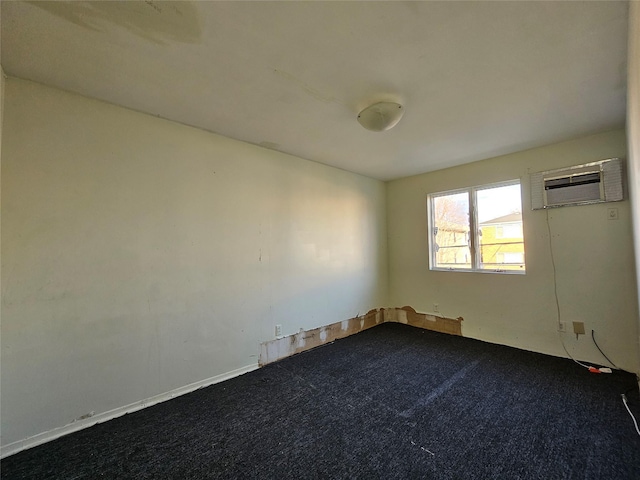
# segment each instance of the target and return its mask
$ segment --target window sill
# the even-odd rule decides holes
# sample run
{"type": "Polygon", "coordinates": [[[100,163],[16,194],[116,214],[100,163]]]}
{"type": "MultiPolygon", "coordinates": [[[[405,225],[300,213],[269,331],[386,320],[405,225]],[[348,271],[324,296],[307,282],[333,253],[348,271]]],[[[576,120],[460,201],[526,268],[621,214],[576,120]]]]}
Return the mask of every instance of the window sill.
{"type": "Polygon", "coordinates": [[[476,273],[487,274],[495,274],[518,275],[525,275],[527,271],[523,270],[488,270],[460,269],[435,268],[434,268],[430,268],[431,271],[446,272],[476,273]]]}

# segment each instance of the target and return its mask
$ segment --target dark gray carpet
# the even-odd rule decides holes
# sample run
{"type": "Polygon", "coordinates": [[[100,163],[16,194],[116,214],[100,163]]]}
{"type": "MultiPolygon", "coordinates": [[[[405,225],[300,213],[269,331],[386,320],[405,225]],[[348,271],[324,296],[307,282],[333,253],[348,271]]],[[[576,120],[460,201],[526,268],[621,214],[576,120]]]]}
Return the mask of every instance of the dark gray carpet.
{"type": "Polygon", "coordinates": [[[154,479],[229,478],[281,479],[285,478],[451,479],[640,479],[640,440],[619,396],[626,391],[634,415],[640,413],[636,376],[628,373],[592,374],[571,361],[396,324],[384,324],[354,336],[268,366],[248,374],[96,426],[4,459],[1,463],[1,479],[154,479]]]}

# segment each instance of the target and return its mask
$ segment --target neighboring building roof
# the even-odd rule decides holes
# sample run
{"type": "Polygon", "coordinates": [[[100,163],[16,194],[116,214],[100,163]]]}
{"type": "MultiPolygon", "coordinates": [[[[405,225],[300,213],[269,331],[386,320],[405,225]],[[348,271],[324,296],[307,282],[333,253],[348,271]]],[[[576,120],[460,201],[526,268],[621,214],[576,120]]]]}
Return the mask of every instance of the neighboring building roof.
{"type": "Polygon", "coordinates": [[[498,224],[507,223],[514,223],[522,221],[522,216],[521,212],[515,212],[510,214],[499,217],[485,221],[480,223],[480,225],[498,224]]]}

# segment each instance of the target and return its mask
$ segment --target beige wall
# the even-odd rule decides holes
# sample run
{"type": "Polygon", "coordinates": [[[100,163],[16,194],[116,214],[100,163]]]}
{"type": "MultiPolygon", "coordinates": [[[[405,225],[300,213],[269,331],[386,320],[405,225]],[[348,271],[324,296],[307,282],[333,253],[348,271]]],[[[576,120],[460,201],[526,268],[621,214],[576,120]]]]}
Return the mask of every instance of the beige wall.
{"type": "Polygon", "coordinates": [[[2,178],[2,445],[67,424],[92,412],[100,413],[258,362],[261,342],[275,338],[275,324],[283,325],[283,335],[347,319],[387,303],[385,188],[384,183],[26,81],[9,78],[6,83],[2,178]]]}
{"type": "MultiPolygon", "coordinates": [[[[618,156],[626,157],[626,139],[624,131],[613,131],[567,142],[394,181],[387,183],[390,286],[390,302],[394,305],[410,305],[419,311],[432,312],[434,302],[445,317],[464,317],[462,331],[464,336],[565,357],[558,334],[552,265],[546,219],[547,211],[532,211],[530,207],[529,173],[618,156]],[[526,275],[510,275],[430,271],[428,265],[426,199],[427,193],[507,180],[517,178],[522,179],[524,236],[526,255],[526,275]]],[[[633,263],[633,244],[629,200],[617,203],[550,209],[549,216],[557,273],[557,285],[562,321],[584,321],[588,334],[577,339],[573,334],[563,334],[569,352],[579,359],[600,364],[607,363],[593,344],[590,334],[593,328],[600,346],[619,367],[638,372],[638,309],[635,271],[633,263]],[[607,220],[607,208],[618,208],[619,220],[607,220]]]]}
{"type": "MultiPolygon", "coordinates": [[[[636,270],[638,277],[638,286],[640,286],[640,1],[630,1],[629,24],[628,72],[627,99],[627,130],[629,154],[628,158],[629,182],[632,207],[634,229],[635,249],[636,270]]],[[[640,300],[640,288],[637,294],[640,300]]]]}

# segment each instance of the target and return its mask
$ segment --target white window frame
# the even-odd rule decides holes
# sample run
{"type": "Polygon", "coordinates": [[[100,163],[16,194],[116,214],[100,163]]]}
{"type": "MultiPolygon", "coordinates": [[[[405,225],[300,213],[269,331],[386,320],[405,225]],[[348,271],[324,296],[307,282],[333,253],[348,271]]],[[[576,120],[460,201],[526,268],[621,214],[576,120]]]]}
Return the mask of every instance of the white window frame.
{"type": "MultiPolygon", "coordinates": [[[[429,254],[429,269],[433,271],[455,272],[494,273],[512,275],[526,275],[526,265],[524,270],[482,269],[480,259],[480,251],[478,244],[477,196],[477,192],[481,190],[496,188],[514,185],[520,185],[522,195],[522,183],[520,179],[514,179],[505,181],[450,190],[431,193],[427,195],[427,235],[429,254]],[[433,231],[434,225],[433,198],[458,194],[468,192],[469,212],[469,217],[470,237],[469,246],[472,268],[444,268],[436,266],[433,231]]],[[[520,208],[522,208],[522,197],[521,198],[520,208]]]]}

